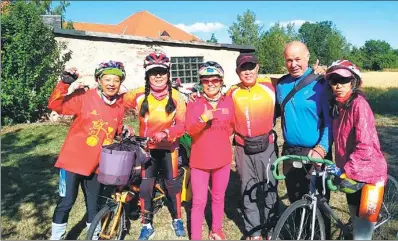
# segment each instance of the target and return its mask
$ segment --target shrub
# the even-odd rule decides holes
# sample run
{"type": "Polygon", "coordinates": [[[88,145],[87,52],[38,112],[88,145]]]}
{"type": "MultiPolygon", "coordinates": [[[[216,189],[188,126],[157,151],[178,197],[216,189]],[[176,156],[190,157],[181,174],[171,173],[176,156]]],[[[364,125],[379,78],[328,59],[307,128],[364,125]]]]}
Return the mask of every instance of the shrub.
{"type": "Polygon", "coordinates": [[[70,59],[71,53],[67,52],[61,56],[61,52],[66,49],[66,45],[62,43],[57,43],[52,30],[43,23],[40,14],[40,10],[37,5],[22,1],[17,1],[7,5],[1,17],[1,22],[2,34],[1,38],[2,44],[1,56],[2,72],[1,100],[2,104],[1,117],[2,124],[10,124],[28,122],[33,122],[39,120],[41,116],[49,111],[47,108],[47,101],[57,81],[59,74],[64,67],[64,63],[70,59]]]}

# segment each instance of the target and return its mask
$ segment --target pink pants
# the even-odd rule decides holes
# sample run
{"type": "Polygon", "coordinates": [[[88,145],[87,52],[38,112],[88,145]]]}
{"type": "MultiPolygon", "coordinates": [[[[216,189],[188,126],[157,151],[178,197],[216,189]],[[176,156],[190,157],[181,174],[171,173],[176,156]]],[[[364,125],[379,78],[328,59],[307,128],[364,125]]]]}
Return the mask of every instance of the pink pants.
{"type": "Polygon", "coordinates": [[[191,215],[191,240],[202,240],[202,225],[204,218],[204,211],[206,206],[208,193],[208,187],[210,176],[212,177],[212,187],[211,191],[212,195],[212,231],[215,232],[222,230],[222,224],[224,213],[224,202],[225,194],[228,184],[230,173],[230,164],[217,169],[209,169],[211,170],[191,168],[191,181],[193,197],[191,215]]]}

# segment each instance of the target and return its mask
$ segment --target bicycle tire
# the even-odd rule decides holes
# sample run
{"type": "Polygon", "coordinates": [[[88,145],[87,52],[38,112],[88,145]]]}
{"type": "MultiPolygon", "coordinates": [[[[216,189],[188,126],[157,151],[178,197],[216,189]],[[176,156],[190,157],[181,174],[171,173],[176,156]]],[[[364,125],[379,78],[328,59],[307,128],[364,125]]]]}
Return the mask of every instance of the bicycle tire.
{"type": "MultiPolygon", "coordinates": [[[[291,238],[293,237],[280,237],[283,229],[286,225],[288,226],[287,222],[289,217],[291,216],[293,212],[304,207],[308,207],[310,210],[311,206],[311,202],[307,200],[303,199],[295,202],[286,209],[281,216],[278,221],[272,234],[272,240],[296,240],[297,238],[298,237],[291,238]]],[[[320,240],[324,240],[326,239],[325,230],[325,226],[323,218],[320,211],[318,207],[316,209],[316,220],[317,220],[320,232],[320,240]]],[[[307,240],[302,237],[299,238],[302,240],[307,240]]],[[[316,237],[313,238],[316,239],[316,237]]]]}
{"type": "MultiPolygon", "coordinates": [[[[119,205],[123,205],[123,204],[112,203],[107,204],[102,208],[101,209],[94,218],[88,231],[86,236],[86,240],[93,240],[94,235],[98,236],[98,234],[95,234],[97,225],[101,225],[101,230],[103,225],[99,223],[109,214],[112,213],[114,214],[117,210],[119,205]]],[[[123,208],[118,225],[118,230],[116,233],[116,237],[112,237],[109,239],[114,240],[121,240],[123,236],[125,219],[125,212],[123,206],[121,207],[123,208]]],[[[114,216],[111,216],[110,222],[111,224],[113,220],[112,220],[114,216]]],[[[100,236],[98,240],[101,240],[100,236]]]]}
{"type": "Polygon", "coordinates": [[[397,223],[398,225],[398,182],[395,178],[388,174],[388,179],[387,184],[385,187],[384,198],[382,206],[379,215],[377,225],[387,219],[387,213],[385,207],[391,215],[391,219],[380,226],[375,228],[373,235],[373,239],[378,240],[393,240],[397,238],[398,232],[397,223]]]}

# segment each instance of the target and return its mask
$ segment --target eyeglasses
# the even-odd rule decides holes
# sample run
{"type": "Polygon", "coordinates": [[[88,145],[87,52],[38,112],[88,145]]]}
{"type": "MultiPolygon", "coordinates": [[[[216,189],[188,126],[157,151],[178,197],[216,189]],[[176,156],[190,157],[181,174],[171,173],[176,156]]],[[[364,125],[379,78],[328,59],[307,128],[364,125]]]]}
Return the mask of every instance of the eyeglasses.
{"type": "Polygon", "coordinates": [[[223,80],[218,78],[216,79],[202,79],[200,80],[202,84],[208,85],[210,83],[214,84],[218,84],[223,80]]]}

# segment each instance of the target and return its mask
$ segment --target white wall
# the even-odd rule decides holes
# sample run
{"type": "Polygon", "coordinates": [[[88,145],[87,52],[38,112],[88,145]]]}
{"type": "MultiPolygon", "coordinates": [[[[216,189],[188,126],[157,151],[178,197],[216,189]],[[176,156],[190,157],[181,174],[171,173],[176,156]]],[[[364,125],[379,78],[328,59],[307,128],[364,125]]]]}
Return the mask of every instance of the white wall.
{"type": "Polygon", "coordinates": [[[95,82],[93,76],[96,65],[103,61],[112,60],[120,61],[124,63],[127,75],[126,80],[124,84],[128,89],[143,85],[144,83],[144,75],[143,62],[145,57],[151,50],[158,49],[162,50],[170,57],[180,57],[203,56],[205,61],[213,60],[219,63],[224,68],[225,74],[225,83],[228,87],[233,84],[238,83],[239,79],[235,71],[236,59],[240,52],[233,50],[224,50],[204,49],[192,47],[164,46],[129,43],[122,43],[92,40],[67,38],[63,37],[56,37],[57,41],[62,41],[67,43],[68,50],[72,50],[72,59],[65,65],[68,67],[77,67],[81,75],[81,79],[79,81],[87,85],[94,86],[95,82]]]}

